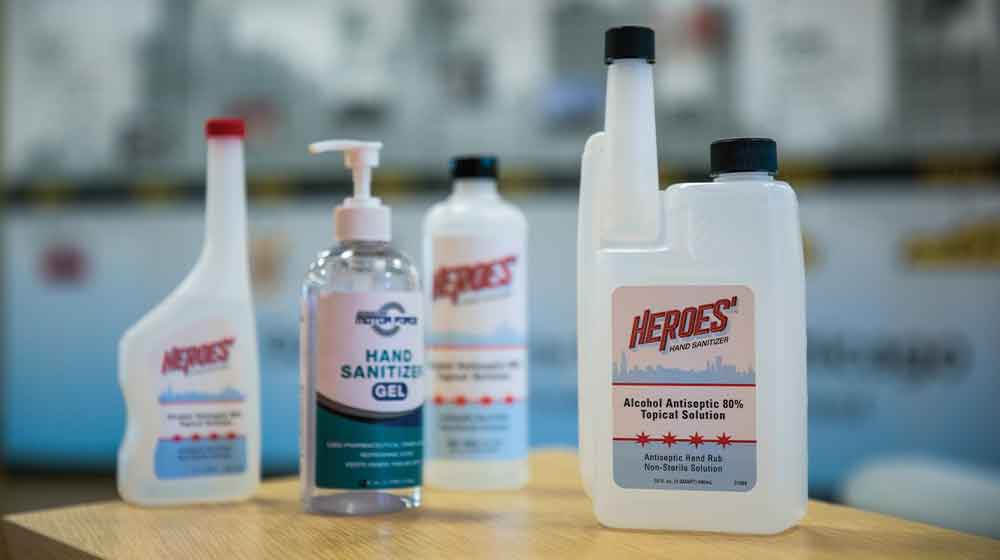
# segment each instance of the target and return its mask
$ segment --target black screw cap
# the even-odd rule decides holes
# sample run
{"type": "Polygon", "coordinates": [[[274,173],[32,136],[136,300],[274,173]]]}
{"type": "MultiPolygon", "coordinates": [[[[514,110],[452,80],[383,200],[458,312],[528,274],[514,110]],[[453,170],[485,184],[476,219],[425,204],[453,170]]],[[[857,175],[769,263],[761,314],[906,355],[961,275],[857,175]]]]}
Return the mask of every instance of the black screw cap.
{"type": "Polygon", "coordinates": [[[498,158],[494,155],[465,155],[456,157],[451,160],[451,173],[452,179],[467,178],[489,178],[496,179],[498,175],[498,158]]]}
{"type": "Polygon", "coordinates": [[[767,172],[773,175],[777,172],[778,167],[776,142],[772,139],[766,138],[732,138],[713,141],[710,147],[711,173],[713,177],[724,173],[743,172],[767,172]]]}
{"type": "Polygon", "coordinates": [[[639,26],[623,26],[608,29],[605,34],[605,64],[612,64],[615,59],[644,59],[651,64],[655,62],[655,35],[652,29],[639,26]]]}

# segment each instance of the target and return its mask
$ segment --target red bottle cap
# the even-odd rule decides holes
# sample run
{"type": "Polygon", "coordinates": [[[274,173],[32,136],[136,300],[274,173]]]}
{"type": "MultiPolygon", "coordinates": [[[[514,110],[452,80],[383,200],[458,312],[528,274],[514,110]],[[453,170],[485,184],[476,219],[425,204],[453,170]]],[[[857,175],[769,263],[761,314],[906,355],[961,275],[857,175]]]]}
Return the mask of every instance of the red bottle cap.
{"type": "Polygon", "coordinates": [[[205,121],[205,134],[207,138],[218,137],[245,137],[245,125],[243,119],[233,118],[215,118],[205,121]]]}

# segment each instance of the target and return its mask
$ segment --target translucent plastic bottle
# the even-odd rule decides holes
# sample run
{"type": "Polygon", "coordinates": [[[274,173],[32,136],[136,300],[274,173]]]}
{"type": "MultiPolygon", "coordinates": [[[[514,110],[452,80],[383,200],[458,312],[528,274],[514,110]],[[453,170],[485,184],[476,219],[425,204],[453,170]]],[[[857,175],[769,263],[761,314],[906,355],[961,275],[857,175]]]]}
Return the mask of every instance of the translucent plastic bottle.
{"type": "Polygon", "coordinates": [[[127,427],[118,455],[117,481],[119,494],[127,501],[142,505],[166,505],[248,499],[258,487],[260,476],[260,419],[258,354],[249,269],[243,148],[244,122],[232,119],[214,119],[207,121],[206,236],[201,256],[185,280],[166,298],[125,333],[119,344],[119,378],[127,408],[127,427]]]}
{"type": "Polygon", "coordinates": [[[584,152],[580,210],[579,271],[581,471],[600,524],[616,528],[775,533],[794,525],[805,514],[807,480],[804,267],[796,197],[789,185],[773,178],[777,168],[776,146],[772,140],[748,138],[719,141],[711,146],[713,182],[676,185],[658,191],[651,77],[652,31],[641,28],[620,28],[608,32],[609,75],[605,132],[592,136],[584,152]]]}
{"type": "Polygon", "coordinates": [[[425,470],[428,485],[452,489],[516,489],[526,484],[529,476],[528,449],[527,354],[526,350],[527,222],[522,212],[497,194],[497,159],[492,156],[464,156],[452,160],[453,193],[429,211],[424,224],[424,268],[427,288],[429,389],[427,423],[428,457],[425,470]]]}
{"type": "Polygon", "coordinates": [[[418,272],[407,256],[390,246],[389,209],[369,195],[371,167],[377,166],[380,143],[336,141],[311,145],[312,151],[344,150],[355,179],[355,194],[336,210],[336,245],[320,253],[310,266],[303,284],[301,324],[301,385],[300,470],[301,494],[304,510],[316,513],[359,515],[390,512],[420,506],[423,446],[423,331],[418,272]]]}

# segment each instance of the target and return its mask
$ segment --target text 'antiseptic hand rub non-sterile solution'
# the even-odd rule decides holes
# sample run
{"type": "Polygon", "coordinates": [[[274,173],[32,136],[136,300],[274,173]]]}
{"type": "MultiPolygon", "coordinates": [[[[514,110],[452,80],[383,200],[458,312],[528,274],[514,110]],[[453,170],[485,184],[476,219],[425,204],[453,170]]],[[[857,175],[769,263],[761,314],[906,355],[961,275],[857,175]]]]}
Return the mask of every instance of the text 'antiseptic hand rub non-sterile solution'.
{"type": "Polygon", "coordinates": [[[378,166],[381,142],[334,140],[310,145],[310,152],[344,151],[346,166],[352,170],[355,193],[334,211],[336,245],[320,253],[310,266],[303,285],[301,320],[301,375],[300,478],[303,506],[309,512],[350,515],[390,512],[420,506],[423,447],[423,328],[418,273],[408,257],[391,246],[390,209],[371,195],[371,169],[378,166]]]}
{"type": "Polygon", "coordinates": [[[465,490],[516,489],[528,482],[526,315],[527,264],[526,246],[527,222],[521,211],[497,194],[497,159],[492,156],[465,156],[452,160],[453,193],[429,211],[424,224],[424,268],[430,309],[428,330],[429,398],[427,418],[428,457],[425,470],[428,485],[465,490]]]}
{"type": "Polygon", "coordinates": [[[776,533],[796,524],[806,507],[806,402],[803,258],[796,197],[788,184],[773,179],[777,166],[775,142],[764,139],[731,139],[711,145],[713,182],[675,185],[659,192],[652,81],[653,32],[645,28],[628,27],[609,30],[605,38],[608,73],[605,131],[590,137],[583,155],[578,239],[580,440],[581,472],[600,524],[616,528],[776,533]]]}
{"type": "Polygon", "coordinates": [[[118,453],[117,481],[119,494],[127,501],[145,506],[241,500],[251,496],[259,484],[260,453],[259,378],[256,332],[250,285],[243,150],[244,124],[238,119],[214,119],[207,122],[206,237],[198,263],[175,291],[125,333],[119,344],[119,378],[127,409],[127,429],[118,453]]]}

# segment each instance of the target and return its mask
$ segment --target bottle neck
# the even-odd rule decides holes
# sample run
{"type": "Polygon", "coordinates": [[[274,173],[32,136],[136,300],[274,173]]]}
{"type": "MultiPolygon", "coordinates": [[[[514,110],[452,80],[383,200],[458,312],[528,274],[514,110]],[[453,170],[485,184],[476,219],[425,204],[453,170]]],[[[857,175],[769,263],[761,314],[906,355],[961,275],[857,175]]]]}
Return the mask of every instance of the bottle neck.
{"type": "Polygon", "coordinates": [[[460,178],[453,181],[453,196],[463,198],[495,198],[499,196],[497,186],[497,180],[488,178],[460,178]]]}
{"type": "Polygon", "coordinates": [[[657,195],[659,188],[652,65],[642,59],[621,59],[608,66],[605,128],[609,176],[604,191],[603,206],[609,210],[602,219],[603,238],[624,241],[653,241],[659,234],[657,195]]]}
{"type": "Polygon", "coordinates": [[[242,140],[234,137],[208,138],[207,145],[206,205],[206,229],[202,260],[205,265],[235,278],[249,275],[249,265],[247,241],[247,215],[245,171],[242,140]]]}
{"type": "Polygon", "coordinates": [[[345,239],[343,240],[337,240],[337,243],[342,246],[361,252],[371,252],[383,250],[390,246],[390,241],[384,240],[352,239],[345,239]]]}
{"type": "Polygon", "coordinates": [[[773,181],[773,175],[768,172],[733,172],[731,173],[723,173],[718,175],[713,178],[713,182],[725,182],[748,181],[773,181]]]}

